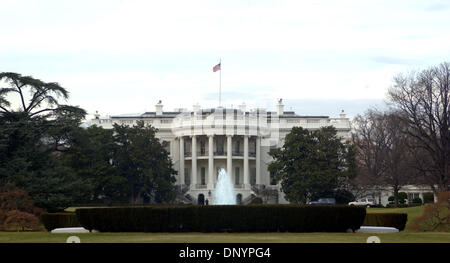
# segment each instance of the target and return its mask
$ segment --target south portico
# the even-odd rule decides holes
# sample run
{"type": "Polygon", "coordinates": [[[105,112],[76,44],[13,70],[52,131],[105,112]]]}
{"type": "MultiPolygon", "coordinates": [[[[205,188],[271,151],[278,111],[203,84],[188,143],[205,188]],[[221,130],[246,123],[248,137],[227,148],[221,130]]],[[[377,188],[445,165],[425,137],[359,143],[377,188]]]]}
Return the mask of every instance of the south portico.
{"type": "Polygon", "coordinates": [[[177,184],[187,186],[189,195],[198,200],[208,200],[209,205],[214,202],[213,198],[219,169],[223,167],[233,182],[236,199],[238,203],[253,194],[252,186],[261,185],[261,174],[258,168],[261,162],[260,157],[261,148],[260,138],[257,136],[241,135],[199,134],[200,135],[192,135],[180,136],[176,138],[179,146],[179,173],[177,184]]]}

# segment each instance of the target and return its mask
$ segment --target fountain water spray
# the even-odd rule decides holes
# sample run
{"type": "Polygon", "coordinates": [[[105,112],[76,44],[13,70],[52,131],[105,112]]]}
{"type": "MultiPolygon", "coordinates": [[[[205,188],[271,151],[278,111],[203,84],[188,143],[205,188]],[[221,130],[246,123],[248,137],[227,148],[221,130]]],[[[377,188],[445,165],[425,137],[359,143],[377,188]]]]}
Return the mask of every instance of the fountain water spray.
{"type": "Polygon", "coordinates": [[[236,202],[234,194],[234,190],[231,178],[228,176],[224,168],[220,168],[219,171],[214,198],[214,204],[217,205],[232,205],[236,204],[236,202]]]}

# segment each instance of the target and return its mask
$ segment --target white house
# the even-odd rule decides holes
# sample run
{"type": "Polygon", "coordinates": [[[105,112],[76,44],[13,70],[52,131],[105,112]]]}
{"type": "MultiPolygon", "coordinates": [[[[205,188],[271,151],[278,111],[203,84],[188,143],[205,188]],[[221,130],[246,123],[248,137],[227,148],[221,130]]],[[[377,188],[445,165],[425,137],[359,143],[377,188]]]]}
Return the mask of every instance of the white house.
{"type": "Polygon", "coordinates": [[[164,111],[162,101],[158,102],[155,107],[155,111],[136,115],[125,115],[102,118],[97,114],[90,124],[110,128],[115,123],[119,124],[132,125],[138,121],[142,121],[158,129],[157,136],[162,142],[168,151],[173,162],[174,169],[178,171],[177,184],[184,195],[185,202],[198,203],[214,203],[214,192],[219,168],[224,168],[232,180],[237,203],[245,203],[255,196],[261,196],[266,203],[287,203],[280,190],[280,186],[274,183],[272,176],[267,168],[271,160],[269,152],[272,147],[282,147],[285,136],[294,126],[298,126],[309,129],[318,129],[325,126],[334,126],[343,140],[348,138],[350,130],[350,123],[343,110],[337,119],[326,116],[301,116],[292,111],[284,111],[284,106],[280,98],[276,111],[267,111],[262,108],[247,110],[245,104],[240,105],[237,109],[220,107],[203,109],[198,105],[194,105],[193,110],[179,109],[175,111],[164,111]]]}

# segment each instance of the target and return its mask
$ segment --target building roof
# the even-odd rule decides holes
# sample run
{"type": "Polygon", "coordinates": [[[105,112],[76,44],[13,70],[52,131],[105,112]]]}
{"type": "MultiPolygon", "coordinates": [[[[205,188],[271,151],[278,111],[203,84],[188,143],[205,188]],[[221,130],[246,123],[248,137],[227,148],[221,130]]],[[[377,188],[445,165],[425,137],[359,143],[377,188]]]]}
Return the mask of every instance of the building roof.
{"type": "MultiPolygon", "coordinates": [[[[110,118],[174,118],[180,114],[188,115],[189,114],[194,114],[194,111],[178,111],[162,112],[162,114],[158,115],[153,111],[147,112],[141,114],[137,113],[138,114],[133,114],[115,115],[110,118]]],[[[203,115],[207,115],[212,114],[218,112],[232,112],[236,114],[239,112],[243,112],[239,109],[228,108],[224,108],[218,107],[220,108],[208,108],[199,110],[203,115]]],[[[329,116],[312,116],[298,115],[293,111],[284,111],[283,114],[278,116],[280,118],[321,118],[321,119],[325,118],[329,118],[329,116]]],[[[267,112],[263,109],[256,109],[253,111],[245,111],[245,114],[248,115],[251,113],[265,112],[268,117],[278,114],[276,112],[268,111],[267,112]]]]}

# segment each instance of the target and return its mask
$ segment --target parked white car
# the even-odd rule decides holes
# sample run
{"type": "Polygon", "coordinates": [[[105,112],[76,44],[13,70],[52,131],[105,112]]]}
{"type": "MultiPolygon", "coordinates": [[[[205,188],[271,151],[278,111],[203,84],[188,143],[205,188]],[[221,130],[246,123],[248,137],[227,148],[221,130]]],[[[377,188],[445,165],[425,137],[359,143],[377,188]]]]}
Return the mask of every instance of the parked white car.
{"type": "Polygon", "coordinates": [[[369,207],[377,205],[376,204],[376,200],[373,198],[363,198],[356,201],[350,202],[349,201],[348,205],[363,206],[369,207]]]}

